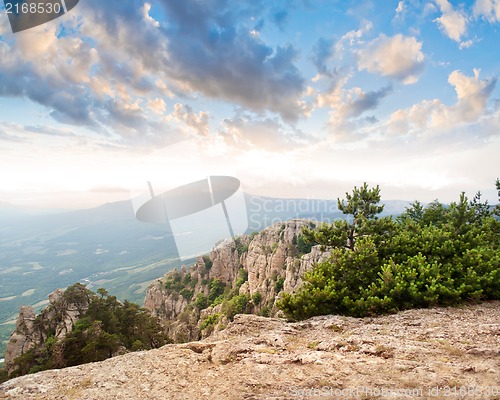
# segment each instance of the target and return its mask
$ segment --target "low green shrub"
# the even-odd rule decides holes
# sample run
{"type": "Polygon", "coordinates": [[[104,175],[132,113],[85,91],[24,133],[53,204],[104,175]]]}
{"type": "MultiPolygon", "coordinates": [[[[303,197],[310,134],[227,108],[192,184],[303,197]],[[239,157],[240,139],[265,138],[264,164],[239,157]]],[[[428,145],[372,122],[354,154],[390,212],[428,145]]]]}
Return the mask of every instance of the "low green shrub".
{"type": "Polygon", "coordinates": [[[284,293],[277,305],[290,319],[304,319],[315,315],[330,314],[343,314],[357,317],[395,312],[409,308],[459,304],[468,301],[500,299],[500,224],[488,210],[484,203],[479,203],[478,196],[470,203],[463,193],[458,201],[447,207],[436,201],[424,208],[416,201],[405,213],[395,220],[385,217],[378,220],[375,215],[379,208],[369,206],[370,200],[374,205],[379,199],[365,186],[364,195],[357,193],[349,198],[357,200],[357,207],[338,202],[355,215],[352,222],[335,223],[329,226],[322,226],[316,231],[307,228],[304,233],[309,240],[326,247],[331,246],[331,256],[327,261],[319,263],[311,270],[305,273],[303,286],[296,294],[284,293]],[[362,209],[368,209],[372,216],[366,218],[362,209]]]}

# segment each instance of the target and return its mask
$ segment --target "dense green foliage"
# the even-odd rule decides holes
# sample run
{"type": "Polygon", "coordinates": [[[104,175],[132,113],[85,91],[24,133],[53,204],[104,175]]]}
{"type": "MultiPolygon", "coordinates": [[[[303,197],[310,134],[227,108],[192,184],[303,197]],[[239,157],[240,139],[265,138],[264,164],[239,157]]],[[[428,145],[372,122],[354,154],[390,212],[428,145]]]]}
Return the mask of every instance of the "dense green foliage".
{"type": "Polygon", "coordinates": [[[244,294],[238,294],[228,299],[223,303],[223,307],[224,313],[231,321],[236,314],[246,313],[248,304],[250,299],[248,295],[244,294]]]}
{"type": "Polygon", "coordinates": [[[294,237],[300,255],[305,254],[311,253],[312,243],[307,241],[304,237],[304,235],[298,235],[296,239],[294,237]]]}
{"type": "Polygon", "coordinates": [[[238,278],[235,283],[235,287],[239,290],[240,287],[247,281],[248,281],[248,271],[242,268],[240,268],[238,272],[238,278]]]}
{"type": "MultiPolygon", "coordinates": [[[[278,305],[290,319],[302,319],[317,315],[334,313],[356,316],[372,315],[416,307],[457,304],[466,301],[475,301],[500,298],[500,222],[494,218],[494,213],[498,213],[498,206],[494,209],[482,201],[480,192],[470,202],[463,192],[458,201],[446,206],[435,200],[425,208],[418,202],[413,203],[402,215],[395,219],[390,217],[376,218],[384,207],[380,205],[380,188],[369,189],[365,183],[361,188],[354,188],[352,195],[347,194],[345,201],[338,200],[339,208],[351,217],[344,221],[338,221],[329,225],[324,224],[316,230],[309,228],[303,230],[305,240],[312,244],[318,244],[331,250],[331,256],[328,261],[318,264],[304,276],[304,286],[295,294],[284,294],[278,305]]],[[[497,179],[496,185],[500,195],[500,183],[497,179]]]]}
{"type": "Polygon", "coordinates": [[[209,315],[201,322],[200,326],[200,330],[211,329],[218,323],[220,319],[220,315],[216,313],[214,314],[209,315]]]}
{"type": "MultiPolygon", "coordinates": [[[[105,289],[99,289],[97,295],[80,284],[75,284],[64,291],[64,304],[83,305],[88,303],[88,308],[74,324],[72,331],[61,340],[56,340],[54,328],[50,326],[53,321],[43,321],[39,317],[37,323],[41,324],[41,331],[45,333],[47,337],[43,345],[32,349],[15,360],[17,371],[11,377],[48,369],[68,367],[90,362],[100,361],[122,352],[151,349],[159,347],[169,342],[157,320],[152,317],[146,310],[133,303],[126,301],[121,303],[114,296],[110,296],[105,289]]],[[[57,303],[54,307],[61,307],[57,303]]]]}
{"type": "Polygon", "coordinates": [[[214,304],[218,298],[219,299],[224,293],[225,287],[226,285],[220,279],[216,278],[214,279],[210,279],[209,284],[209,292],[208,299],[211,304],[214,304]]]}
{"type": "MultiPolygon", "coordinates": [[[[496,187],[499,200],[500,198],[500,179],[497,179],[496,182],[496,187]]],[[[500,216],[500,202],[495,208],[494,213],[495,215],[500,216]]]]}

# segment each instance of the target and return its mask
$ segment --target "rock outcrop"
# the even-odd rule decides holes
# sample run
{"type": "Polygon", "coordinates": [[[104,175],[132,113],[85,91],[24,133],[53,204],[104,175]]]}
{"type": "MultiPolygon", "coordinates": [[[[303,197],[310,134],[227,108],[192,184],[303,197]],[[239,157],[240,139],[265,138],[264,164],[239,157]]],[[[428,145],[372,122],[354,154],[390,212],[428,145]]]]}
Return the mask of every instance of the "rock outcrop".
{"type": "Polygon", "coordinates": [[[188,269],[184,267],[180,272],[176,270],[155,281],[147,290],[144,305],[155,316],[160,318],[169,336],[177,342],[196,340],[226,326],[229,321],[224,305],[210,299],[214,305],[210,307],[197,301],[201,295],[209,298],[214,280],[224,287],[226,293],[232,289],[234,294],[246,296],[249,301],[246,307],[246,312],[268,316],[275,316],[278,312],[276,305],[282,291],[293,292],[302,284],[301,276],[317,262],[327,259],[330,254],[317,247],[300,246],[303,227],[313,222],[302,220],[292,220],[273,225],[259,233],[222,242],[207,256],[198,258],[195,264],[188,269]],[[219,318],[206,329],[208,318],[215,315],[219,318]]]}
{"type": "Polygon", "coordinates": [[[409,310],[388,316],[358,319],[338,316],[323,316],[296,323],[288,323],[282,319],[261,317],[253,315],[237,315],[227,328],[199,342],[169,345],[154,350],[131,353],[99,362],[58,370],[46,371],[9,380],[0,386],[0,399],[18,400],[55,400],[66,399],[111,400],[163,399],[167,400],[212,399],[273,399],[280,400],[298,398],[361,399],[400,399],[407,398],[446,399],[453,398],[495,399],[500,397],[500,302],[495,301],[476,305],[448,308],[409,310]]]}
{"type": "Polygon", "coordinates": [[[5,366],[9,374],[13,372],[12,365],[14,359],[38,345],[42,339],[40,331],[35,328],[35,312],[31,306],[22,306],[17,319],[15,329],[11,336],[6,349],[5,356],[5,366]]]}
{"type": "Polygon", "coordinates": [[[14,360],[34,348],[44,343],[49,336],[53,336],[57,341],[63,338],[72,330],[74,322],[88,309],[90,299],[84,290],[79,291],[77,286],[73,286],[70,293],[63,290],[59,289],[49,295],[49,304],[37,317],[32,307],[28,307],[22,306],[16,322],[16,327],[7,345],[5,356],[5,367],[10,376],[15,370],[14,360]]]}

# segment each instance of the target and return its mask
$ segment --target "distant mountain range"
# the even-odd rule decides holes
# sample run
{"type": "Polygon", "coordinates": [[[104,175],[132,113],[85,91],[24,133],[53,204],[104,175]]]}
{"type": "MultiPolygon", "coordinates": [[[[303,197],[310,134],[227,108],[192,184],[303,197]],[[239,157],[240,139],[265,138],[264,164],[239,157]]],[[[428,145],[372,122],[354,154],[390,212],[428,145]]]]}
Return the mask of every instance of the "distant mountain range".
{"type": "Polygon", "coordinates": [[[63,209],[49,208],[43,208],[23,206],[0,201],[0,219],[4,220],[7,219],[16,218],[20,216],[33,216],[50,215],[62,213],[68,211],[63,209]]]}
{"type": "MultiPolygon", "coordinates": [[[[162,276],[170,270],[183,264],[190,265],[189,259],[183,262],[179,260],[173,235],[168,225],[143,223],[136,220],[131,201],[121,201],[90,209],[44,215],[33,215],[33,210],[0,202],[0,339],[5,340],[13,325],[1,325],[15,318],[21,305],[34,305],[39,308],[45,304],[48,294],[58,288],[63,288],[76,282],[85,283],[92,289],[103,287],[119,298],[142,303],[146,287],[154,279],[162,276]]],[[[248,233],[260,230],[276,222],[296,218],[304,218],[330,222],[344,217],[338,209],[336,201],[303,199],[282,199],[261,197],[246,194],[245,198],[248,218],[248,233]]],[[[403,201],[386,201],[385,214],[400,214],[409,203],[403,201]]]]}

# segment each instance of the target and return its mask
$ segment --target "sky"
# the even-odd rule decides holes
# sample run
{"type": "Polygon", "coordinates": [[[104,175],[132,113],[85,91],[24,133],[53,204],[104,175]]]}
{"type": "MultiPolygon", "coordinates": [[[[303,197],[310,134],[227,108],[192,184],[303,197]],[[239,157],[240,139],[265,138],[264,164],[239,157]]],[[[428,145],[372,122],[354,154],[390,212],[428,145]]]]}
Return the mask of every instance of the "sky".
{"type": "Polygon", "coordinates": [[[12,33],[4,7],[0,12],[0,201],[37,207],[82,208],[125,199],[146,189],[148,180],[156,187],[174,187],[215,173],[238,177],[245,192],[264,196],[336,199],[360,184],[380,185],[383,199],[451,202],[463,191],[471,198],[479,189],[490,203],[497,203],[494,181],[500,176],[500,51],[500,0],[450,1],[385,0],[335,1],[310,0],[248,1],[208,0],[82,0],[65,16],[25,32],[12,33]]]}

